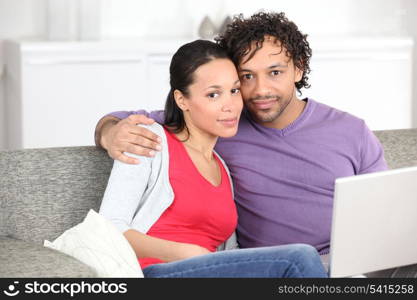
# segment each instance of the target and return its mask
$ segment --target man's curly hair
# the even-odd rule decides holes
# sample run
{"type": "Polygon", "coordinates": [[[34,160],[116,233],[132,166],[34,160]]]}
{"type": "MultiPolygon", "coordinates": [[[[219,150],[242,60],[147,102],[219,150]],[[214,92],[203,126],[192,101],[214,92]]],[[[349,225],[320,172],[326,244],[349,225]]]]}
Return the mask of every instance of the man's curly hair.
{"type": "Polygon", "coordinates": [[[266,36],[271,36],[277,39],[286,50],[286,55],[292,58],[295,66],[304,72],[301,81],[295,83],[296,88],[300,92],[301,88],[309,88],[308,77],[310,70],[309,62],[312,55],[312,51],[307,40],[307,35],[301,33],[298,28],[297,25],[287,19],[284,13],[273,13],[259,12],[246,19],[241,14],[234,17],[232,22],[225,28],[227,29],[215,39],[218,44],[227,50],[235,65],[239,65],[246,54],[251,53],[248,59],[249,61],[261,47],[266,36]],[[255,42],[256,48],[252,51],[253,42],[255,42]]]}

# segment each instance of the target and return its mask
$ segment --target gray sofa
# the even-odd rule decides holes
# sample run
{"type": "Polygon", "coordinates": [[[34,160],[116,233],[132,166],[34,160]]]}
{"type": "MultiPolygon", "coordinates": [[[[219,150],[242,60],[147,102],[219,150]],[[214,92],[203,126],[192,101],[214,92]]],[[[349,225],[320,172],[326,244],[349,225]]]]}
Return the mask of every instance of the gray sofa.
{"type": "MultiPolygon", "coordinates": [[[[66,230],[82,221],[90,208],[98,211],[102,197],[112,165],[112,161],[103,150],[93,147],[68,147],[64,148],[32,149],[0,152],[0,277],[96,277],[95,271],[77,260],[48,248],[42,246],[45,239],[52,241],[66,230]]],[[[417,165],[417,129],[379,131],[375,133],[384,146],[386,159],[391,168],[398,168],[417,165]]]]}

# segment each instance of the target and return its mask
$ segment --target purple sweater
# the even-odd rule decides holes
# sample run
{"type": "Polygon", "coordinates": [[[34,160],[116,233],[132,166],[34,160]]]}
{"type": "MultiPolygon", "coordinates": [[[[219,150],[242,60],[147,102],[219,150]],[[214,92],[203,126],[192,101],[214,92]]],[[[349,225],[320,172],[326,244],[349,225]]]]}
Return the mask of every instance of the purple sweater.
{"type": "MultiPolygon", "coordinates": [[[[265,127],[254,122],[246,110],[242,114],[237,135],[231,138],[220,138],[215,149],[227,163],[234,181],[235,197],[239,215],[237,231],[239,246],[243,248],[300,243],[312,244],[322,254],[329,253],[334,185],[336,178],[385,170],[387,169],[382,146],[363,120],[310,99],[306,99],[307,103],[303,112],[295,121],[282,130],[265,127]]],[[[156,111],[146,114],[162,124],[163,120],[163,111],[156,111]]],[[[146,113],[143,111],[135,112],[115,112],[110,115],[123,119],[131,114],[146,113]]]]}

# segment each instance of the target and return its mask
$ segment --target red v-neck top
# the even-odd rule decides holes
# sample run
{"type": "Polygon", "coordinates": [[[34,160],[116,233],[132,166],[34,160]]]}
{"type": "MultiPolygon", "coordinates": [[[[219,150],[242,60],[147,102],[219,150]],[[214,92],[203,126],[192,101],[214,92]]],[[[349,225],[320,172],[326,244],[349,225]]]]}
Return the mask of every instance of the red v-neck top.
{"type": "MultiPolygon", "coordinates": [[[[204,247],[213,252],[233,233],[237,225],[237,213],[232,194],[231,185],[228,175],[223,165],[217,156],[213,154],[221,170],[221,183],[216,187],[201,175],[188,154],[182,142],[172,133],[165,129],[168,144],[169,158],[169,179],[175,196],[172,204],[153,225],[147,233],[150,236],[173,241],[194,244],[204,247]]],[[[163,262],[154,258],[143,258],[138,260],[142,269],[150,265],[163,262]]]]}

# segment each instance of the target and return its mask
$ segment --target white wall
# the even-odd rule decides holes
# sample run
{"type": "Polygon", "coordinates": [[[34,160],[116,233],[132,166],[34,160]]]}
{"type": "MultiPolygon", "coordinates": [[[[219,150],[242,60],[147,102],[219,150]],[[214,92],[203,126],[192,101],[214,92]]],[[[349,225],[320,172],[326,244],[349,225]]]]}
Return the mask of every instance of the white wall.
{"type": "MultiPolygon", "coordinates": [[[[203,17],[208,14],[218,27],[226,15],[242,13],[247,16],[262,8],[267,10],[284,11],[288,17],[297,23],[302,30],[311,35],[352,34],[396,34],[406,31],[404,19],[413,19],[415,15],[415,0],[340,0],[336,1],[330,0],[256,0],[218,0],[206,1],[184,0],[101,0],[101,26],[103,38],[145,37],[157,35],[161,37],[187,37],[194,36],[203,17]]],[[[48,0],[0,0],[0,39],[33,37],[41,38],[46,36],[47,26],[47,8],[48,0]]]]}
{"type": "Polygon", "coordinates": [[[214,0],[210,1],[176,0],[171,1],[161,0],[142,1],[130,0],[102,0],[102,33],[105,38],[114,38],[132,36],[194,36],[203,17],[207,14],[219,27],[225,16],[240,13],[248,16],[262,8],[267,10],[284,11],[290,19],[296,22],[301,29],[312,35],[351,34],[396,34],[403,29],[401,19],[408,12],[404,10],[404,1],[410,0],[340,0],[336,1],[330,0],[283,0],[279,1],[273,0],[259,0],[255,1],[249,0],[214,0]]]}
{"type": "Polygon", "coordinates": [[[6,148],[5,147],[5,131],[6,133],[5,126],[5,108],[4,103],[5,97],[4,99],[5,94],[4,85],[4,79],[3,81],[4,76],[4,72],[3,65],[4,65],[3,60],[3,54],[2,56],[3,48],[2,42],[0,39],[0,149],[6,148]]]}
{"type": "MultiPolygon", "coordinates": [[[[398,35],[411,34],[417,41],[417,1],[413,0],[313,0],[256,0],[218,0],[206,1],[184,0],[101,0],[100,17],[97,21],[101,31],[101,39],[113,39],[143,37],[167,37],[184,38],[197,37],[198,27],[203,17],[207,14],[218,27],[227,15],[242,13],[247,16],[262,8],[266,10],[284,11],[290,19],[297,23],[300,29],[311,36],[326,35],[398,35]]],[[[48,1],[58,0],[0,0],[0,64],[1,62],[1,39],[35,38],[44,40],[48,35],[48,1]]],[[[3,144],[4,98],[4,85],[0,77],[0,149],[3,144]]],[[[413,99],[417,100],[417,51],[414,53],[414,82],[413,99]]],[[[413,103],[413,111],[414,127],[417,127],[417,103],[413,103]]],[[[98,0],[80,0],[85,2],[98,0]]]]}
{"type": "MultiPolygon", "coordinates": [[[[46,0],[0,0],[0,73],[3,69],[3,55],[2,40],[6,39],[25,38],[42,38],[45,36],[46,28],[46,0]]],[[[4,88],[4,73],[3,76],[0,75],[0,149],[5,148],[5,132],[4,128],[5,124],[5,116],[4,97],[5,93],[4,88]]]]}
{"type": "Polygon", "coordinates": [[[15,38],[24,38],[43,37],[46,29],[46,0],[0,0],[0,39],[15,38]]]}
{"type": "MultiPolygon", "coordinates": [[[[220,25],[226,15],[242,13],[247,16],[261,9],[279,11],[284,11],[290,19],[296,22],[302,30],[311,35],[356,34],[354,35],[400,34],[407,30],[406,25],[411,26],[403,20],[415,18],[415,0],[340,0],[336,1],[330,0],[256,0],[218,0],[206,1],[184,0],[101,0],[101,4],[98,8],[101,12],[101,29],[103,38],[123,38],[155,36],[162,37],[189,37],[196,36],[199,24],[205,15],[209,15],[216,25],[220,25]]],[[[11,38],[42,38],[47,36],[47,8],[48,0],[0,0],[0,39],[11,38]]],[[[85,3],[87,1],[100,1],[100,0],[81,0],[85,3]]],[[[66,0],[75,2],[79,0],[66,0]]]]}
{"type": "Polygon", "coordinates": [[[407,13],[405,20],[407,30],[410,35],[414,37],[415,42],[414,53],[413,76],[413,89],[412,93],[413,97],[412,96],[413,102],[413,109],[412,113],[413,119],[413,127],[417,128],[417,17],[416,19],[417,13],[417,1],[413,0],[403,0],[405,9],[407,13]]]}

